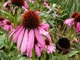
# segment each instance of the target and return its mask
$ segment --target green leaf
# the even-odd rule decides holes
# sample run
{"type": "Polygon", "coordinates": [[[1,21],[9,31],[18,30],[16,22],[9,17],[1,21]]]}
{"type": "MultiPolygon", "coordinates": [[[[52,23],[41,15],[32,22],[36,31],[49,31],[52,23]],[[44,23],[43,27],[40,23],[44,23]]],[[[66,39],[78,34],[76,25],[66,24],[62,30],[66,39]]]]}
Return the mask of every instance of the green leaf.
{"type": "Polygon", "coordinates": [[[68,55],[68,57],[71,57],[76,54],[80,52],[78,51],[71,51],[68,55]]]}
{"type": "Polygon", "coordinates": [[[5,11],[1,10],[0,10],[2,13],[8,16],[13,20],[14,18],[11,14],[5,11]]]}
{"type": "Polygon", "coordinates": [[[4,35],[0,35],[0,49],[5,45],[4,41],[5,43],[5,33],[4,35]]]}
{"type": "Polygon", "coordinates": [[[50,20],[48,21],[51,26],[54,27],[54,20],[52,21],[50,20]]]}
{"type": "Polygon", "coordinates": [[[4,59],[9,60],[7,55],[4,51],[0,50],[0,60],[6,60],[4,59]]]}

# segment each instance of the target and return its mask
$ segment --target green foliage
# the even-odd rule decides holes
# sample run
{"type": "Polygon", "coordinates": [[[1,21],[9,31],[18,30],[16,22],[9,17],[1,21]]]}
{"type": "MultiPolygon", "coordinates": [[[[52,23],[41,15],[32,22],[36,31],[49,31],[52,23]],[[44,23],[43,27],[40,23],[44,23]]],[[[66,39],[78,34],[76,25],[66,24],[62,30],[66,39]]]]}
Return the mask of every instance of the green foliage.
{"type": "MultiPolygon", "coordinates": [[[[8,35],[9,31],[5,32],[7,31],[4,31],[2,27],[0,27],[0,60],[80,60],[80,43],[76,44],[75,44],[72,42],[75,37],[77,38],[76,33],[74,30],[74,28],[72,29],[69,28],[71,27],[68,27],[65,25],[63,23],[65,19],[70,17],[73,12],[80,12],[80,0],[49,0],[50,5],[50,9],[46,8],[41,1],[42,0],[35,0],[34,4],[31,3],[27,0],[26,0],[29,5],[29,9],[38,10],[40,10],[40,16],[42,21],[48,21],[46,22],[50,24],[50,28],[49,31],[50,33],[54,44],[56,45],[57,40],[62,37],[66,37],[70,39],[71,45],[71,50],[68,54],[64,55],[62,53],[58,53],[57,50],[55,53],[51,54],[47,54],[45,51],[43,52],[41,57],[37,57],[34,51],[33,54],[33,58],[29,58],[26,56],[22,56],[20,52],[16,47],[16,44],[13,44],[13,41],[10,40],[10,42],[7,37],[8,37],[8,35]],[[56,17],[56,13],[58,13],[58,17],[56,17]],[[59,8],[58,9],[56,12],[55,8],[59,8]]],[[[0,0],[0,16],[1,16],[8,19],[12,22],[13,22],[15,26],[13,27],[16,27],[19,23],[20,25],[21,16],[24,11],[23,9],[22,11],[22,9],[18,7],[14,7],[14,10],[18,9],[16,10],[18,11],[14,12],[10,10],[9,11],[5,11],[2,6],[3,6],[3,3],[7,0],[0,0]]],[[[79,35],[78,37],[80,37],[79,35]]]]}

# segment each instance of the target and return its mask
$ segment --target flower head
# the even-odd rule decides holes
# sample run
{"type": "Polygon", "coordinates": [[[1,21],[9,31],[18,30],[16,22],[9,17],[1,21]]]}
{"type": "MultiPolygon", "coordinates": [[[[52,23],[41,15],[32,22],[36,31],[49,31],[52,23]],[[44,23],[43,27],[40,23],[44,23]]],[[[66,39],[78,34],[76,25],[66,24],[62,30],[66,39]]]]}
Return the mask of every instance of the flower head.
{"type": "Polygon", "coordinates": [[[74,12],[71,17],[74,18],[78,15],[78,12],[74,12]]]}
{"type": "Polygon", "coordinates": [[[59,39],[59,40],[56,44],[56,49],[60,50],[59,51],[59,52],[63,52],[63,54],[67,54],[70,50],[70,41],[66,38],[63,38],[59,39]]]}
{"type": "Polygon", "coordinates": [[[74,18],[75,20],[75,22],[80,22],[80,14],[79,14],[74,18]]]}
{"type": "Polygon", "coordinates": [[[64,22],[64,24],[66,24],[71,27],[75,24],[76,32],[79,32],[80,30],[80,14],[76,12],[72,14],[71,18],[66,19],[64,22]]]}
{"type": "Polygon", "coordinates": [[[12,30],[12,27],[15,25],[8,20],[6,19],[3,21],[4,27],[3,29],[7,31],[10,30],[12,30]]]}
{"type": "Polygon", "coordinates": [[[14,24],[9,21],[8,19],[3,19],[5,18],[0,17],[0,26],[3,27],[4,30],[9,31],[7,30],[12,30],[12,28],[14,24]]]}
{"type": "Polygon", "coordinates": [[[48,54],[55,52],[55,48],[56,49],[54,45],[55,44],[53,44],[47,39],[46,38],[45,43],[46,44],[45,48],[48,54]]]}
{"type": "Polygon", "coordinates": [[[37,12],[32,10],[28,10],[27,12],[26,10],[22,16],[21,23],[25,28],[37,28],[39,26],[40,22],[40,18],[37,13],[37,12]]]}
{"type": "Polygon", "coordinates": [[[37,11],[32,10],[28,10],[24,12],[22,16],[20,25],[13,29],[9,34],[9,38],[10,40],[11,36],[13,36],[13,40],[16,44],[17,42],[17,47],[19,51],[20,49],[22,56],[25,52],[28,57],[32,57],[32,49],[35,48],[35,50],[39,58],[41,56],[41,52],[44,50],[45,46],[45,40],[43,36],[44,34],[45,38],[47,38],[51,43],[51,38],[48,31],[49,25],[45,23],[40,23],[40,19],[41,20],[39,16],[36,12],[37,11]]]}
{"type": "Polygon", "coordinates": [[[11,3],[18,6],[23,6],[24,4],[24,0],[11,0],[11,3]]]}
{"type": "Polygon", "coordinates": [[[4,3],[3,7],[5,8],[10,4],[12,4],[23,8],[24,9],[28,8],[28,4],[27,4],[26,0],[8,0],[8,1],[4,3]]]}

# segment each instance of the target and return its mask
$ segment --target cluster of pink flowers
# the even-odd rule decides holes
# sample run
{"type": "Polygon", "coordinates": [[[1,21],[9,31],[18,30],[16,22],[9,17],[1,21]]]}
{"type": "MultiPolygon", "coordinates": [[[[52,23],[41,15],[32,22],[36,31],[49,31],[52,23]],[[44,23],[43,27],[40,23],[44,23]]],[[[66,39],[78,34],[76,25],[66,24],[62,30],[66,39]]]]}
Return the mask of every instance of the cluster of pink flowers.
{"type": "Polygon", "coordinates": [[[80,32],[80,14],[76,12],[72,14],[72,16],[64,21],[64,24],[67,24],[68,26],[73,27],[74,24],[76,31],[76,32],[80,32]]]}
{"type": "Polygon", "coordinates": [[[7,31],[10,30],[12,30],[12,28],[14,25],[14,24],[10,22],[10,20],[2,18],[1,16],[0,19],[0,27],[4,26],[3,27],[3,29],[7,31]]]}

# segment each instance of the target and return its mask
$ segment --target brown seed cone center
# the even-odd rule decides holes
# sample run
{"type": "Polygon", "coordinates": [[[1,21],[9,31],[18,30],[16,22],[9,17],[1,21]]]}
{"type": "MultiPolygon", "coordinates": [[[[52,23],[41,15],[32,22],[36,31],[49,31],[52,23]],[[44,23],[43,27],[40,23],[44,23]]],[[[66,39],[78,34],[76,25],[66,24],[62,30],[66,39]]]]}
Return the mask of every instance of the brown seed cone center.
{"type": "Polygon", "coordinates": [[[36,13],[38,12],[31,10],[27,10],[29,11],[25,11],[22,16],[21,23],[25,28],[31,28],[32,29],[33,28],[37,28],[39,26],[40,22],[40,16],[36,13]]]}
{"type": "Polygon", "coordinates": [[[24,0],[11,0],[11,3],[18,6],[23,6],[24,2],[24,0]]]}

